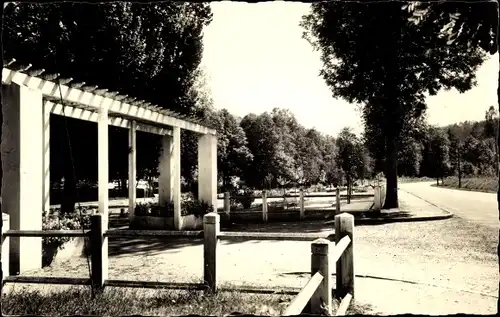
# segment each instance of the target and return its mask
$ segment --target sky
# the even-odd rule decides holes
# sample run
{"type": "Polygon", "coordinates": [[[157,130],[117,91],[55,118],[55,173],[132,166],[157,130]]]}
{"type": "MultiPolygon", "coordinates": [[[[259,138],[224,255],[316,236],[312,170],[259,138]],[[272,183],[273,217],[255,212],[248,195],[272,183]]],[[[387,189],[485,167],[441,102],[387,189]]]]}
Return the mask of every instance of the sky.
{"type": "MultiPolygon", "coordinates": [[[[241,117],[252,112],[258,114],[271,110],[275,107],[288,108],[302,125],[335,136],[342,128],[349,126],[357,133],[362,132],[362,121],[356,106],[341,99],[333,98],[330,90],[319,75],[321,67],[320,55],[302,36],[303,30],[299,25],[302,15],[309,13],[310,3],[276,1],[272,2],[252,3],[223,1],[211,3],[213,21],[204,31],[204,51],[201,65],[206,74],[206,80],[216,108],[220,109],[225,108],[234,114],[241,117]]],[[[442,125],[469,120],[482,120],[489,105],[496,105],[496,92],[499,67],[498,56],[494,55],[482,65],[477,74],[478,85],[462,95],[454,90],[441,92],[427,99],[428,108],[427,116],[429,124],[442,125]]]]}

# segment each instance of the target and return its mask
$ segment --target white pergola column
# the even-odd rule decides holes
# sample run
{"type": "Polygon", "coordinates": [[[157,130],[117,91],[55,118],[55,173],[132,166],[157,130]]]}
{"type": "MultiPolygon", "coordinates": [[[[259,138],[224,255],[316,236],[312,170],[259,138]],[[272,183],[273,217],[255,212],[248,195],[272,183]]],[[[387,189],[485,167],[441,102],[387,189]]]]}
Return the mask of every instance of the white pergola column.
{"type": "Polygon", "coordinates": [[[42,119],[43,131],[43,152],[42,156],[43,172],[43,210],[47,213],[50,209],[50,190],[51,186],[50,179],[50,121],[51,107],[47,103],[43,103],[43,115],[42,119]]]}
{"type": "Polygon", "coordinates": [[[128,180],[129,202],[129,218],[132,218],[134,215],[136,203],[136,130],[137,126],[135,121],[131,121],[129,132],[129,153],[128,180]]]}
{"type": "Polygon", "coordinates": [[[103,216],[105,228],[102,229],[107,231],[108,221],[109,193],[109,161],[108,144],[109,140],[108,123],[108,106],[102,105],[98,113],[98,122],[97,120],[98,128],[98,212],[103,216]]]}
{"type": "Polygon", "coordinates": [[[159,160],[159,206],[165,206],[168,202],[172,201],[174,206],[174,230],[181,230],[181,185],[180,181],[181,173],[181,158],[180,154],[181,150],[180,143],[180,127],[173,127],[173,131],[172,136],[164,135],[162,139],[162,149],[159,160]]]}
{"type": "Polygon", "coordinates": [[[217,209],[217,139],[215,135],[206,134],[199,137],[198,144],[198,199],[213,205],[215,212],[217,209]]]}
{"type": "MultiPolygon", "coordinates": [[[[10,215],[10,230],[42,230],[42,217],[44,190],[43,165],[41,161],[44,141],[43,121],[44,115],[42,93],[14,83],[10,85],[2,85],[3,105],[3,119],[1,149],[3,174],[2,185],[2,211],[10,215]]],[[[10,237],[9,272],[13,276],[29,270],[42,268],[42,239],[38,237],[10,237]]]]}

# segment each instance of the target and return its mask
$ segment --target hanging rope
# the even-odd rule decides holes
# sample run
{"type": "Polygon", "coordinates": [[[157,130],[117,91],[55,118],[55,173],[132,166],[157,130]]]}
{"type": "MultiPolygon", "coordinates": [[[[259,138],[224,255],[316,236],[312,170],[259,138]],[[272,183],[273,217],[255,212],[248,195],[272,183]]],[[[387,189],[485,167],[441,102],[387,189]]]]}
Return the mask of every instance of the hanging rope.
{"type": "Polygon", "coordinates": [[[65,104],[63,99],[61,87],[61,82],[58,78],[58,87],[60,98],[60,102],[62,106],[62,111],[63,115],[66,134],[66,138],[67,138],[70,157],[71,166],[72,166],[73,179],[75,183],[75,192],[76,200],[78,204],[78,208],[81,228],[84,235],[84,247],[88,270],[89,276],[91,283],[91,294],[92,298],[95,298],[95,295],[90,262],[89,254],[88,237],[85,236],[85,223],[83,217],[79,196],[78,186],[76,186],[77,183],[76,170],[74,162],[72,146],[67,122],[67,118],[65,114],[65,104]]]}

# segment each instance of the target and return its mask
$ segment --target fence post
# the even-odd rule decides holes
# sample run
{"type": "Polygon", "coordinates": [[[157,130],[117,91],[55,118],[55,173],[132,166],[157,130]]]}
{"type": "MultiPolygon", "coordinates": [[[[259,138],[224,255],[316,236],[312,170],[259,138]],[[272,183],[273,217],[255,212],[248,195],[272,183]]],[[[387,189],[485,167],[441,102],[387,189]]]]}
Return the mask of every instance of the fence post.
{"type": "Polygon", "coordinates": [[[340,189],[337,185],[336,190],[336,207],[335,214],[340,214],[340,189]]]}
{"type": "Polygon", "coordinates": [[[384,185],[380,185],[380,205],[382,210],[383,205],[385,202],[385,198],[386,192],[385,187],[384,185]]]}
{"type": "Polygon", "coordinates": [[[329,251],[330,241],[326,239],[321,238],[314,241],[311,245],[311,277],[318,272],[323,276],[323,280],[312,296],[310,302],[310,309],[312,314],[321,314],[327,311],[330,316],[332,312],[332,296],[331,273],[331,268],[329,264],[329,251]]]}
{"type": "Polygon", "coordinates": [[[101,292],[104,288],[104,283],[108,278],[108,243],[107,239],[104,235],[107,225],[105,222],[105,217],[101,214],[91,215],[90,239],[91,253],[91,270],[92,286],[96,292],[101,292]]]}
{"type": "Polygon", "coordinates": [[[354,297],[354,239],[354,216],[347,213],[343,213],[335,216],[335,237],[336,245],[345,236],[349,236],[351,241],[336,263],[336,293],[339,298],[343,298],[349,292],[354,297]]]}
{"type": "Polygon", "coordinates": [[[374,188],[374,205],[373,210],[376,211],[380,211],[381,209],[381,189],[380,185],[375,185],[374,188]]]}
{"type": "Polygon", "coordinates": [[[304,191],[301,187],[300,192],[299,202],[300,214],[300,218],[301,220],[305,218],[305,214],[304,197],[304,191]]]}
{"type": "Polygon", "coordinates": [[[220,230],[220,216],[215,212],[205,214],[203,224],[204,222],[204,281],[211,291],[215,292],[217,288],[217,269],[216,271],[218,237],[220,230]]]}
{"type": "Polygon", "coordinates": [[[268,221],[268,213],[267,196],[267,192],[268,191],[264,190],[262,192],[262,206],[263,212],[262,217],[263,215],[263,221],[266,222],[268,221]]]}
{"type": "Polygon", "coordinates": [[[228,192],[224,192],[224,210],[228,217],[229,217],[230,213],[230,193],[228,192]]]}

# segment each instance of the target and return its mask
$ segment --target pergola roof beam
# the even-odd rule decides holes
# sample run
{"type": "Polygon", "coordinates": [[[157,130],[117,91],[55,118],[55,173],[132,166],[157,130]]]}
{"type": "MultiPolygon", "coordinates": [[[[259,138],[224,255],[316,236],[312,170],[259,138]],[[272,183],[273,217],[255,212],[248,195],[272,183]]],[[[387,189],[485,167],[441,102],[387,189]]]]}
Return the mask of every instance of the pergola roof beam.
{"type": "MultiPolygon", "coordinates": [[[[44,100],[45,105],[51,108],[51,113],[57,115],[88,121],[97,123],[98,113],[96,112],[83,109],[67,105],[63,107],[60,103],[56,103],[48,100],[44,100]]],[[[150,125],[143,123],[137,123],[137,130],[149,133],[161,135],[170,135],[172,134],[171,130],[150,125]]],[[[131,125],[131,120],[126,119],[121,117],[111,117],[107,120],[109,121],[109,125],[117,127],[125,128],[129,129],[131,125]]]]}
{"type": "Polygon", "coordinates": [[[139,111],[138,107],[118,100],[118,96],[112,99],[107,97],[100,96],[86,91],[62,85],[58,85],[54,82],[41,79],[37,77],[32,77],[19,72],[4,68],[3,73],[4,83],[9,84],[12,82],[29,87],[32,89],[37,89],[41,91],[43,95],[52,96],[59,96],[59,88],[64,100],[93,107],[98,109],[103,106],[108,106],[110,112],[114,112],[127,117],[131,117],[135,119],[163,125],[175,127],[203,134],[216,134],[215,130],[186,120],[182,120],[168,115],[161,114],[158,112],[143,108],[139,111]]]}

